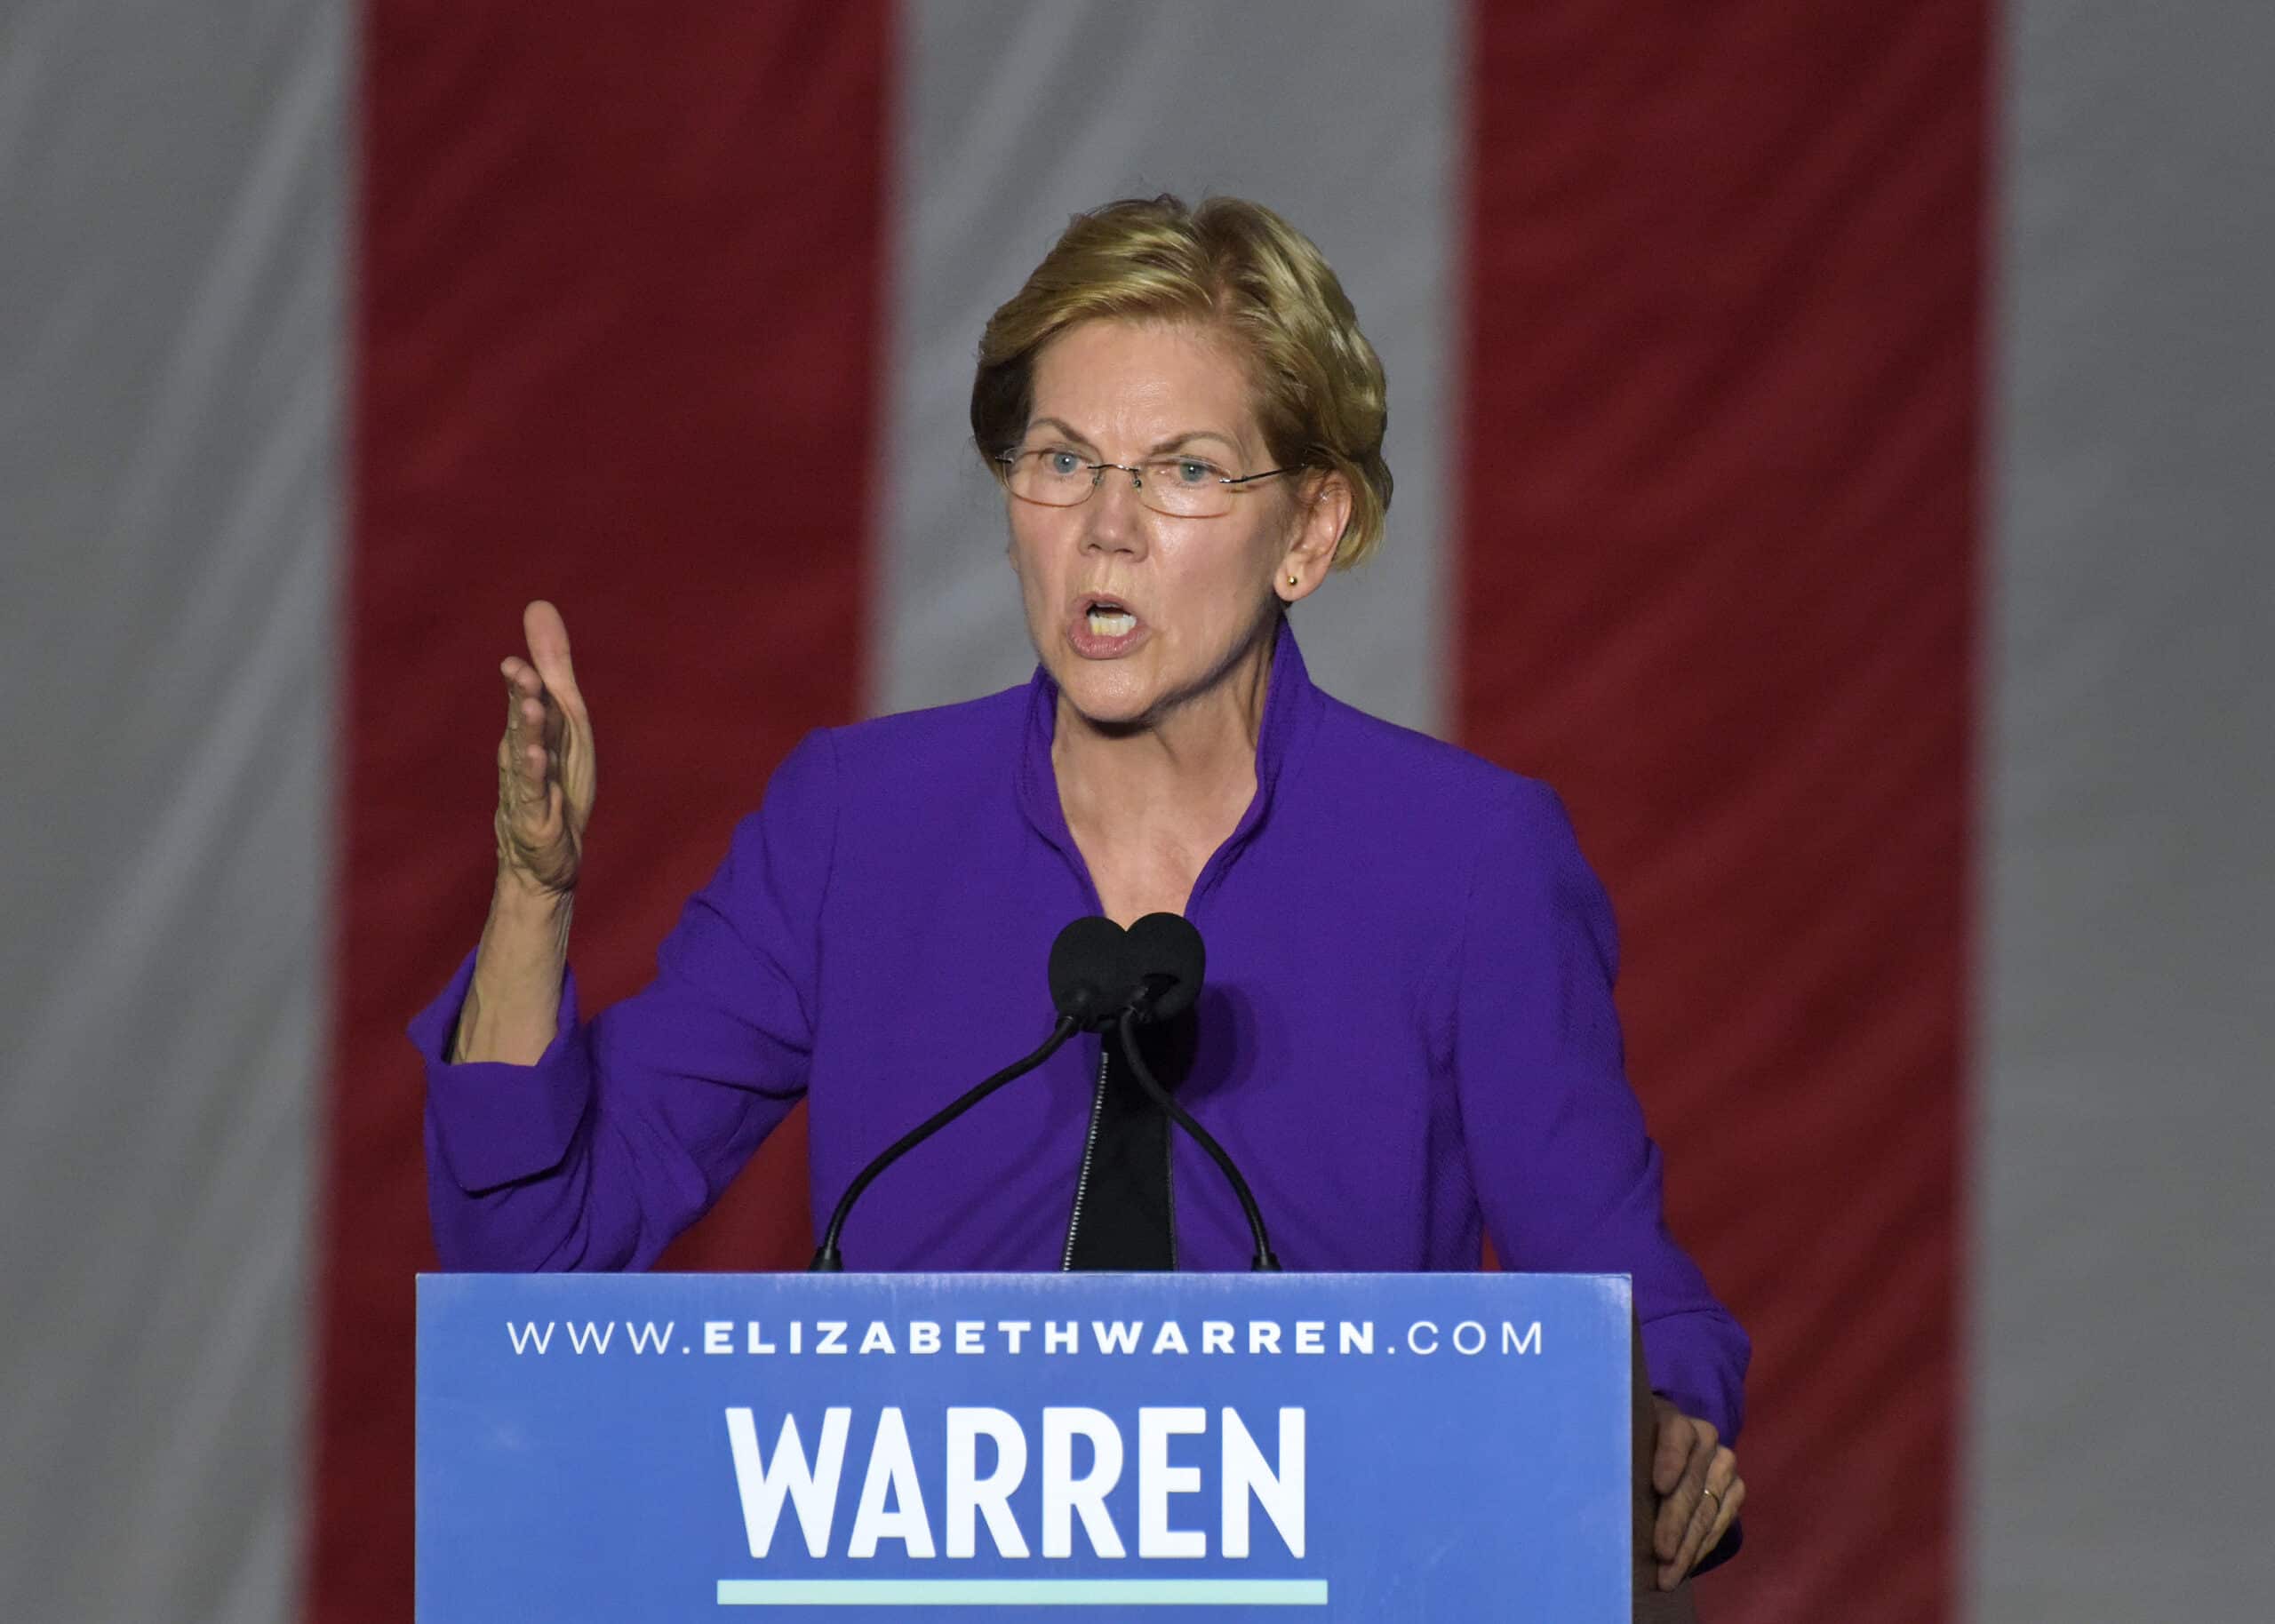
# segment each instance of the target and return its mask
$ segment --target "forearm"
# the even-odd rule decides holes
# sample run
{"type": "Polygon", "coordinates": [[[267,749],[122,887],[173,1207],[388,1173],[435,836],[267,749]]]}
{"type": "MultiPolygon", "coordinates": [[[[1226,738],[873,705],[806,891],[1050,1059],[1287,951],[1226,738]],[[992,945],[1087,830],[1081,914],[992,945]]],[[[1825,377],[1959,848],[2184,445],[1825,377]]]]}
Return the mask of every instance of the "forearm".
{"type": "Polygon", "coordinates": [[[459,1015],[451,1056],[453,1063],[495,1062],[534,1065],[555,1038],[559,1018],[559,1001],[573,907],[572,894],[547,894],[501,872],[480,944],[475,973],[459,1015]]]}

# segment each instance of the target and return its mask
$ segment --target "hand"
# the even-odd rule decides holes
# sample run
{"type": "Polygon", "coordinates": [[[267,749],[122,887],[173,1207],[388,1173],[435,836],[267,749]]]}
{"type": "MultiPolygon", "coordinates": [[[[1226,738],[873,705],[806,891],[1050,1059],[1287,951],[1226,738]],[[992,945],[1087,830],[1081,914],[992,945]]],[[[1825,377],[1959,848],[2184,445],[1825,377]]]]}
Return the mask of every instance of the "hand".
{"type": "Polygon", "coordinates": [[[500,664],[507,691],[507,727],[498,751],[499,799],[494,824],[501,884],[512,880],[544,896],[564,896],[578,884],[585,830],[595,799],[596,766],[591,722],[574,677],[565,625],[553,604],[540,600],[526,606],[523,625],[530,657],[508,657],[500,664]]]}
{"type": "Polygon", "coordinates": [[[1714,1548],[1737,1513],[1744,1497],[1744,1485],[1737,1475],[1733,1451],[1720,1445],[1715,1427],[1704,1421],[1684,1414],[1665,1398],[1653,1395],[1656,1434],[1652,1469],[1653,1489],[1661,1497],[1653,1540],[1659,1588],[1670,1591],[1678,1586],[1704,1555],[1714,1548]]]}

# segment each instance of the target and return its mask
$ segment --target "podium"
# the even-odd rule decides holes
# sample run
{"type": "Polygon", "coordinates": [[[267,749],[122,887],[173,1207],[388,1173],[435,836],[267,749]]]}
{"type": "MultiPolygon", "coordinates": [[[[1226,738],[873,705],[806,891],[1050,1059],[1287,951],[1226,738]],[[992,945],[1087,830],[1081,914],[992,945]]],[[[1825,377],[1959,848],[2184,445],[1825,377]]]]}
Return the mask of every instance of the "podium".
{"type": "Polygon", "coordinates": [[[1648,1458],[1625,1276],[1201,1274],[894,1275],[427,1275],[419,1279],[417,1616],[431,1624],[508,1619],[609,1621],[832,1618],[1115,1619],[1136,1608],[1197,1624],[1282,1610],[1321,1620],[1545,1620],[1565,1624],[1688,1616],[1688,1596],[1640,1596],[1638,1463],[1648,1458]]]}

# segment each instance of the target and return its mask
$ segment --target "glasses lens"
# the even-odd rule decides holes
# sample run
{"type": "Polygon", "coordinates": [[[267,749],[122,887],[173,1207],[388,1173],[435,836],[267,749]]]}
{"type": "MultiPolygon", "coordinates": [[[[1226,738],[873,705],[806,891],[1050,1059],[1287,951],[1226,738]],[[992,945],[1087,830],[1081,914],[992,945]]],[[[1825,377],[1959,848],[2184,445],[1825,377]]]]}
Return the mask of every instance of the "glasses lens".
{"type": "Polygon", "coordinates": [[[1094,478],[1091,469],[1077,453],[1059,447],[1018,450],[1009,461],[1008,484],[1013,495],[1026,500],[1050,506],[1073,506],[1082,502],[1092,491],[1094,478]]]}
{"type": "Polygon", "coordinates": [[[1171,515],[1187,517],[1218,516],[1230,510],[1231,496],[1225,470],[1208,460],[1189,457],[1155,458],[1144,464],[1142,474],[1142,498],[1147,505],[1171,515]]]}

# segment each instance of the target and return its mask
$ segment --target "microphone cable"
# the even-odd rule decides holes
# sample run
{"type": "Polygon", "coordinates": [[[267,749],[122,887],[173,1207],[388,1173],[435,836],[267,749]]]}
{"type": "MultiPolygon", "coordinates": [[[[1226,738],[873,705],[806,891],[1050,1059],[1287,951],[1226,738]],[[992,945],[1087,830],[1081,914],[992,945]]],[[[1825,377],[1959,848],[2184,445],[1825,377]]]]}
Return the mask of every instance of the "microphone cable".
{"type": "Polygon", "coordinates": [[[1118,1028],[1125,1057],[1142,1090],[1210,1156],[1226,1177],[1241,1204],[1256,1245],[1250,1271],[1280,1272],[1282,1268],[1271,1248],[1263,1217],[1249,1186],[1223,1147],[1164,1088],[1144,1061],[1137,1038],[1137,1027],[1142,1008],[1135,1002],[1121,1014],[1118,1028]]]}
{"type": "Polygon", "coordinates": [[[978,1084],[902,1136],[864,1167],[839,1199],[821,1242],[808,1267],[808,1272],[842,1272],[843,1262],[838,1246],[842,1230],[858,1198],[882,1172],[909,1150],[1004,1086],[1042,1065],[1081,1028],[1074,1015],[1060,1015],[1045,1042],[1032,1053],[978,1084]]]}

